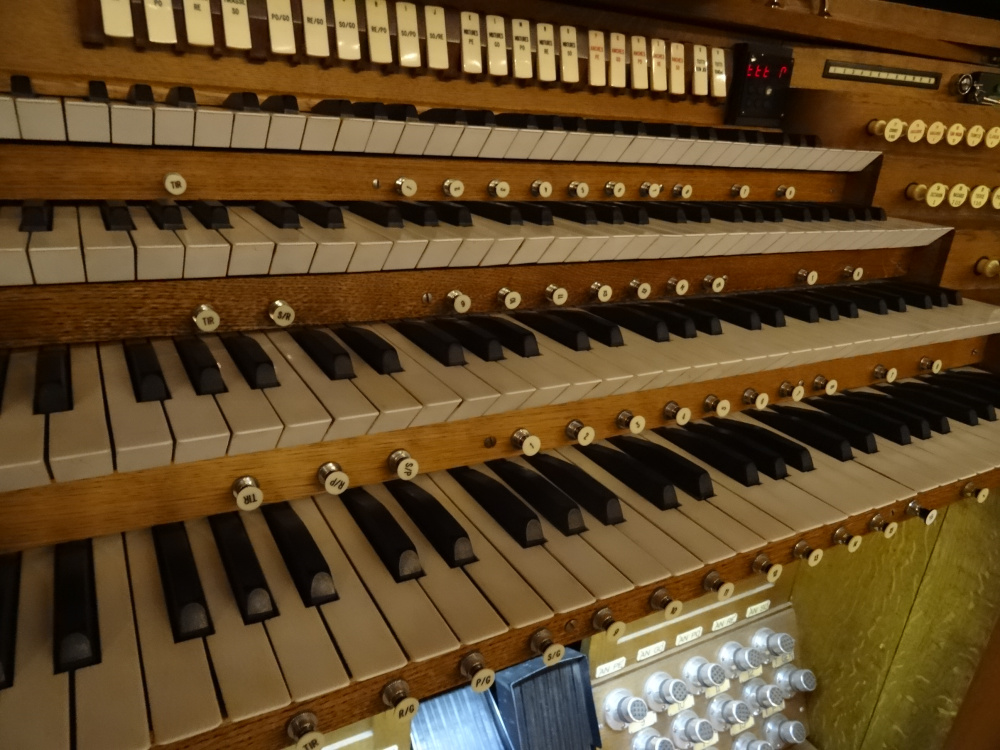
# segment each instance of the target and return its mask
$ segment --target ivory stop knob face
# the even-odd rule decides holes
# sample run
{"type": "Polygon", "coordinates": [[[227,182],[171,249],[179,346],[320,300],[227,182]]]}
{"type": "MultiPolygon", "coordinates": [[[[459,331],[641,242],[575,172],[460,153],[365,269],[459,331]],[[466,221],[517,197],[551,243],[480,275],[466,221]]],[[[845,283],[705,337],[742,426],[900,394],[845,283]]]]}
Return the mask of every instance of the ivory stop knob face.
{"type": "Polygon", "coordinates": [[[957,145],[962,142],[966,132],[965,126],[959,123],[955,123],[949,127],[946,133],[946,141],[948,145],[953,146],[957,145]]]}
{"type": "Polygon", "coordinates": [[[731,191],[731,197],[738,198],[745,200],[750,197],[750,186],[745,184],[737,184],[732,186],[731,191]]]}
{"type": "Polygon", "coordinates": [[[948,202],[951,207],[957,208],[964,204],[968,197],[970,192],[970,190],[968,186],[962,183],[958,183],[951,188],[948,193],[948,202]]]}
{"type": "Polygon", "coordinates": [[[911,143],[916,143],[922,140],[927,130],[927,124],[922,120],[916,119],[911,122],[906,130],[906,134],[907,140],[911,143]]]}
{"type": "Polygon", "coordinates": [[[601,302],[608,302],[612,297],[613,291],[611,286],[600,282],[594,282],[590,287],[590,289],[592,296],[601,302]]]}
{"type": "Polygon", "coordinates": [[[647,282],[642,282],[636,279],[631,281],[629,285],[639,299],[644,300],[649,298],[652,292],[652,286],[647,282]]]}
{"type": "Polygon", "coordinates": [[[514,310],[519,306],[522,300],[520,293],[516,292],[505,287],[498,290],[497,297],[507,310],[514,310]]]}
{"type": "Polygon", "coordinates": [[[444,181],[442,188],[444,194],[448,197],[458,199],[464,194],[464,183],[458,179],[449,179],[444,181]]]}
{"type": "Polygon", "coordinates": [[[994,126],[988,130],[985,136],[985,144],[988,149],[996,148],[1000,143],[1000,126],[994,126]]]}
{"type": "Polygon", "coordinates": [[[965,136],[966,144],[971,147],[976,147],[982,142],[986,132],[985,128],[983,126],[976,124],[969,128],[965,136]]]}
{"type": "Polygon", "coordinates": [[[545,295],[555,306],[563,306],[568,300],[568,291],[563,287],[553,284],[546,286],[545,295]]]}
{"type": "Polygon", "coordinates": [[[942,183],[938,182],[932,184],[927,191],[924,199],[927,205],[933,208],[939,206],[948,195],[948,187],[942,183]]]}
{"type": "Polygon", "coordinates": [[[268,315],[275,324],[281,327],[287,327],[293,324],[295,319],[295,312],[292,306],[284,300],[275,300],[270,305],[268,309],[268,315]]]}
{"type": "Polygon", "coordinates": [[[580,181],[572,181],[568,187],[569,196],[581,199],[586,198],[589,194],[589,186],[586,182],[580,181]]]}
{"type": "Polygon", "coordinates": [[[452,303],[453,309],[459,313],[466,313],[471,307],[471,298],[458,290],[453,290],[446,295],[452,303]]]}
{"type": "Polygon", "coordinates": [[[610,197],[623,198],[626,192],[626,187],[623,182],[610,181],[605,184],[605,194],[610,197]]]}
{"type": "Polygon", "coordinates": [[[882,136],[888,142],[894,142],[902,136],[907,126],[906,123],[898,118],[893,118],[886,123],[882,136]]]}
{"type": "Polygon", "coordinates": [[[645,182],[640,185],[640,194],[646,197],[653,198],[658,198],[662,191],[664,185],[657,183],[645,182]]]}
{"type": "Polygon", "coordinates": [[[535,180],[531,186],[531,193],[537,197],[548,198],[552,195],[553,188],[550,182],[542,180],[535,180]]]}
{"type": "Polygon", "coordinates": [[[990,188],[985,185],[979,185],[971,189],[969,196],[969,202],[972,208],[979,209],[983,207],[989,202],[990,194],[990,188]]]}
{"type": "Polygon", "coordinates": [[[990,203],[992,208],[995,209],[1000,210],[1000,187],[993,189],[990,198],[990,203]]]}
{"type": "Polygon", "coordinates": [[[509,196],[510,190],[510,186],[508,182],[501,180],[494,180],[489,183],[488,191],[492,196],[503,199],[509,196]]]}
{"type": "Polygon", "coordinates": [[[926,136],[927,142],[932,145],[939,143],[945,135],[947,128],[943,122],[935,121],[928,126],[926,136]]]}
{"type": "Polygon", "coordinates": [[[673,187],[672,192],[673,197],[686,200],[691,198],[693,194],[693,186],[689,184],[678,184],[673,187]]]}
{"type": "Polygon", "coordinates": [[[417,191],[417,185],[416,181],[404,177],[400,177],[395,181],[394,186],[397,193],[405,197],[411,197],[415,195],[417,191]]]}

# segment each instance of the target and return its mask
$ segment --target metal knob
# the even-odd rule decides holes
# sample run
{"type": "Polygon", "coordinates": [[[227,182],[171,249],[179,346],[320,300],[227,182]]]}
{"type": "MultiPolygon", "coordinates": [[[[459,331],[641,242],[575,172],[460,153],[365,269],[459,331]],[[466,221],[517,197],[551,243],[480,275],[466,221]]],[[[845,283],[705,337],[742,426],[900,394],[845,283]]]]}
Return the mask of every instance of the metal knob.
{"type": "Polygon", "coordinates": [[[286,735],[296,743],[296,750],[319,750],[326,745],[324,733],[317,731],[318,720],[314,713],[308,712],[302,712],[292,717],[286,724],[286,735]]]}
{"type": "Polygon", "coordinates": [[[667,283],[667,288],[669,292],[680,296],[686,295],[690,287],[690,283],[685,279],[670,278],[667,283]]]}
{"type": "Polygon", "coordinates": [[[509,183],[503,180],[495,179],[490,182],[488,186],[488,192],[491,196],[503,199],[508,197],[510,193],[510,187],[509,183]]]}
{"type": "Polygon", "coordinates": [[[559,662],[563,657],[565,653],[565,647],[560,644],[554,642],[551,632],[543,627],[531,635],[529,642],[529,646],[532,652],[542,657],[545,666],[551,666],[559,662]]]}
{"type": "Polygon", "coordinates": [[[923,521],[925,525],[932,525],[936,519],[938,513],[936,509],[928,509],[918,504],[916,500],[912,500],[906,507],[905,511],[908,516],[918,517],[923,521]]]}
{"type": "Polygon", "coordinates": [[[675,401],[670,401],[664,406],[662,414],[665,420],[674,420],[678,425],[682,426],[690,422],[692,415],[691,410],[686,407],[680,407],[675,401]]]}
{"type": "Polygon", "coordinates": [[[541,443],[540,438],[532,434],[525,428],[519,428],[512,433],[510,440],[511,444],[522,452],[526,456],[533,456],[537,454],[541,447],[541,443]]]}
{"type": "Polygon", "coordinates": [[[685,200],[690,199],[693,194],[693,186],[689,184],[676,184],[672,189],[672,196],[675,198],[681,198],[685,200]]]}
{"type": "Polygon", "coordinates": [[[786,743],[797,744],[806,741],[806,731],[804,725],[796,720],[790,720],[781,714],[776,714],[767,719],[764,725],[764,735],[773,746],[784,747],[786,743]]]}
{"type": "Polygon", "coordinates": [[[795,558],[805,560],[810,567],[814,567],[822,561],[823,557],[823,549],[814,549],[804,540],[800,540],[793,548],[792,553],[795,558]]]}
{"type": "Polygon", "coordinates": [[[408,683],[402,679],[396,679],[385,685],[381,693],[382,703],[392,710],[393,719],[401,721],[412,719],[415,715],[419,704],[417,700],[411,697],[408,683]]]}
{"type": "Polygon", "coordinates": [[[595,280],[590,286],[591,296],[599,302],[608,302],[612,297],[613,291],[611,286],[595,280]]]}
{"type": "Polygon", "coordinates": [[[873,369],[873,378],[877,380],[884,380],[890,383],[894,382],[897,378],[898,374],[896,368],[886,368],[884,365],[880,364],[873,369]]]}
{"type": "Polygon", "coordinates": [[[758,411],[766,408],[769,402],[769,396],[765,393],[760,393],[752,388],[746,388],[742,395],[742,402],[747,405],[753,405],[758,411]]]}
{"type": "Polygon", "coordinates": [[[217,330],[221,321],[219,314],[210,306],[206,304],[200,304],[192,313],[192,320],[197,328],[202,332],[209,333],[217,330]]]}
{"type": "Polygon", "coordinates": [[[797,402],[802,400],[805,395],[805,390],[802,383],[796,384],[789,381],[783,381],[779,387],[779,395],[786,398],[790,397],[797,402]]]}
{"type": "Polygon", "coordinates": [[[716,396],[711,394],[706,396],[703,402],[703,411],[710,413],[714,412],[720,417],[725,417],[730,413],[731,405],[729,401],[725,399],[720,399],[716,396]]]}
{"type": "Polygon", "coordinates": [[[733,674],[737,672],[744,672],[751,671],[763,665],[766,657],[761,651],[753,647],[745,647],[737,641],[728,641],[719,649],[719,662],[733,674]]]}
{"type": "Polygon", "coordinates": [[[530,191],[535,197],[548,198],[552,195],[553,188],[550,182],[542,180],[535,180],[531,185],[530,191]]]}
{"type": "Polygon", "coordinates": [[[811,286],[816,284],[818,280],[818,274],[815,270],[811,271],[804,269],[800,269],[796,274],[796,281],[811,286]]]}
{"type": "Polygon", "coordinates": [[[568,291],[563,287],[553,284],[549,284],[545,290],[545,297],[556,306],[562,306],[568,299],[568,291]]]}
{"type": "Polygon", "coordinates": [[[389,454],[387,461],[390,470],[394,472],[399,478],[408,481],[414,478],[419,473],[419,464],[406,450],[398,449],[389,454]]]}
{"type": "Polygon", "coordinates": [[[628,410],[622,410],[616,417],[615,422],[618,427],[624,429],[628,429],[631,434],[639,434],[644,430],[646,422],[645,418],[640,415],[636,415],[632,412],[628,410]]]}
{"type": "Polygon", "coordinates": [[[988,499],[990,492],[988,488],[979,488],[972,482],[968,482],[962,489],[962,496],[967,499],[975,499],[977,503],[983,503],[988,499]]]}
{"type": "Polygon", "coordinates": [[[794,653],[795,643],[794,637],[787,633],[781,632],[776,632],[769,628],[760,628],[753,636],[751,640],[752,645],[763,652],[769,653],[776,657],[781,657],[788,656],[794,653]]]}
{"type": "Polygon", "coordinates": [[[828,395],[834,395],[838,389],[838,383],[836,379],[828,379],[822,375],[817,375],[812,382],[812,389],[815,391],[820,391],[824,392],[828,395]]]}
{"type": "Polygon", "coordinates": [[[461,675],[470,681],[470,686],[474,692],[486,692],[495,682],[495,674],[494,670],[487,668],[482,653],[475,651],[463,657],[459,664],[459,670],[461,675]]]}
{"type": "Polygon", "coordinates": [[[605,607],[596,612],[592,620],[593,627],[597,630],[603,630],[612,640],[616,641],[624,635],[626,627],[625,623],[615,618],[610,608],[605,607]]]}
{"type": "Polygon", "coordinates": [[[765,553],[761,553],[757,555],[752,564],[752,568],[755,573],[764,574],[769,582],[774,583],[779,579],[783,571],[783,567],[781,564],[773,563],[765,553]]]}
{"type": "Polygon", "coordinates": [[[706,291],[710,291],[716,293],[720,293],[724,290],[728,276],[722,276],[718,277],[710,275],[706,275],[702,280],[702,288],[706,291]]]}
{"type": "Polygon", "coordinates": [[[566,436],[583,446],[590,445],[596,437],[596,432],[593,427],[585,425],[582,421],[573,419],[569,422],[565,429],[566,436]]]}
{"type": "Polygon", "coordinates": [[[730,582],[725,582],[717,571],[711,570],[704,578],[702,584],[705,591],[711,593],[716,593],[719,601],[724,601],[732,597],[736,587],[730,582]]]}
{"type": "Polygon", "coordinates": [[[834,532],[833,539],[836,544],[846,546],[849,552],[853,553],[859,549],[863,541],[863,537],[851,534],[846,527],[840,527],[834,532]]]}
{"type": "Polygon", "coordinates": [[[609,197],[622,198],[626,192],[626,187],[623,182],[609,181],[605,184],[604,189],[605,195],[609,197]]]}
{"type": "Polygon", "coordinates": [[[794,199],[797,192],[795,187],[793,186],[780,185],[776,191],[776,196],[781,199],[792,200],[794,199]]]}
{"type": "Polygon", "coordinates": [[[442,185],[442,190],[445,196],[455,199],[461,198],[464,193],[464,182],[458,179],[446,179],[442,185]]]}
{"type": "Polygon", "coordinates": [[[232,484],[231,490],[240,511],[250,511],[255,509],[261,505],[263,501],[263,493],[256,478],[250,475],[246,475],[237,478],[232,484]]]}
{"type": "Polygon", "coordinates": [[[682,667],[682,674],[687,683],[695,689],[719,687],[725,683],[727,676],[723,667],[716,663],[710,662],[705,658],[698,655],[687,660],[682,667]]]}
{"type": "Polygon", "coordinates": [[[811,670],[798,668],[793,664],[787,664],[780,667],[775,671],[774,678],[775,683],[780,687],[787,699],[800,692],[814,692],[817,686],[817,680],[815,675],[811,670]]]}
{"type": "Polygon", "coordinates": [[[580,181],[572,181],[568,187],[568,192],[571,197],[581,199],[586,198],[589,194],[589,186],[586,182],[580,181]]]}
{"type": "Polygon", "coordinates": [[[988,278],[994,278],[1000,275],[1000,259],[983,257],[978,260],[975,266],[975,274],[982,275],[988,278]]]}
{"type": "Polygon", "coordinates": [[[454,311],[460,313],[468,312],[471,307],[471,298],[463,293],[459,290],[453,290],[448,293],[447,298],[451,301],[454,311]]]}
{"type": "MultiPolygon", "coordinates": [[[[732,750],[774,750],[773,745],[769,742],[758,739],[748,732],[744,732],[737,737],[733,743],[732,750]]],[[[772,4],[767,7],[776,8],[781,6],[776,4],[779,0],[771,0],[772,4]]]]}
{"type": "Polygon", "coordinates": [[[645,197],[656,198],[661,194],[664,185],[657,183],[643,182],[640,187],[640,194],[645,197]]]}
{"type": "Polygon", "coordinates": [[[920,359],[918,365],[920,370],[933,372],[933,374],[937,374],[941,372],[943,365],[942,359],[933,359],[925,356],[920,359]]]}
{"type": "Polygon", "coordinates": [[[863,278],[864,272],[863,267],[845,266],[842,270],[841,274],[843,278],[855,281],[859,281],[863,278]]]}
{"type": "Polygon", "coordinates": [[[281,327],[288,327],[294,322],[295,316],[295,312],[290,304],[282,300],[276,300],[270,303],[268,310],[268,315],[275,324],[281,327]]]}
{"type": "Polygon", "coordinates": [[[349,477],[338,463],[332,462],[326,462],[320,466],[317,472],[317,477],[326,492],[332,495],[338,495],[345,491],[350,485],[349,477]]]}
{"type": "Polygon", "coordinates": [[[634,293],[638,299],[644,300],[649,298],[652,292],[652,286],[647,282],[642,282],[637,279],[633,279],[629,284],[629,287],[634,293]]]}
{"type": "Polygon", "coordinates": [[[869,522],[868,526],[871,531],[882,533],[885,538],[892,538],[898,530],[898,525],[895,521],[887,522],[880,514],[876,514],[869,522]]]}
{"type": "Polygon", "coordinates": [[[521,294],[506,287],[503,287],[497,291],[497,299],[506,309],[513,310],[520,306],[522,299],[521,294]]]}
{"type": "Polygon", "coordinates": [[[750,195],[750,186],[743,184],[734,184],[731,188],[731,197],[746,200],[750,195]]]}
{"type": "Polygon", "coordinates": [[[632,739],[631,750],[676,750],[674,743],[668,738],[660,735],[653,729],[648,728],[638,732],[632,739]]]}
{"type": "Polygon", "coordinates": [[[668,592],[665,588],[661,587],[654,590],[650,597],[649,603],[651,608],[655,610],[662,610],[665,615],[665,619],[670,619],[680,614],[683,610],[683,603],[678,600],[672,599],[668,592]]]}
{"type": "Polygon", "coordinates": [[[415,180],[403,177],[399,177],[394,183],[394,187],[397,193],[405,197],[412,197],[417,193],[418,186],[415,180]]]}

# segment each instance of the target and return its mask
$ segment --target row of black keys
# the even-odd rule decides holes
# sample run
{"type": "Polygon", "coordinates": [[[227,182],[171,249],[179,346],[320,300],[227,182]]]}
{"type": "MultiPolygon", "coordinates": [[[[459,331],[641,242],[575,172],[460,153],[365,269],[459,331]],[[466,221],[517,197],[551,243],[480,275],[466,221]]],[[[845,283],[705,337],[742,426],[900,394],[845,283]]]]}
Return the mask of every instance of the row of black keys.
{"type": "MultiPolygon", "coordinates": [[[[671,335],[691,339],[699,333],[721,335],[721,320],[749,330],[760,330],[762,326],[783,327],[786,316],[809,323],[858,317],[859,309],[882,315],[891,311],[905,312],[908,305],[921,309],[962,303],[960,292],[898,282],[880,282],[871,284],[775,292],[757,292],[726,296],[593,306],[589,308],[511,313],[525,328],[506,319],[484,315],[396,322],[394,327],[445,366],[465,365],[464,348],[488,362],[504,359],[504,347],[524,358],[540,354],[534,330],[575,351],[590,350],[590,337],[607,346],[623,346],[620,326],[656,342],[668,341],[671,335]]],[[[73,408],[68,348],[51,346],[38,352],[34,408],[36,413],[52,413],[73,408]]],[[[136,401],[167,400],[170,396],[154,350],[148,342],[126,342],[124,348],[136,401]]],[[[272,361],[254,339],[238,334],[226,334],[220,337],[250,387],[259,389],[279,386],[272,361]]],[[[318,329],[293,329],[290,334],[331,380],[355,377],[349,354],[336,340],[318,329]]],[[[203,341],[189,336],[174,341],[195,391],[200,395],[223,393],[227,390],[213,356],[203,341]]],[[[370,330],[344,325],[335,330],[342,340],[380,375],[403,371],[396,348],[370,330]]],[[[7,360],[0,355],[0,404],[7,360]]]]}

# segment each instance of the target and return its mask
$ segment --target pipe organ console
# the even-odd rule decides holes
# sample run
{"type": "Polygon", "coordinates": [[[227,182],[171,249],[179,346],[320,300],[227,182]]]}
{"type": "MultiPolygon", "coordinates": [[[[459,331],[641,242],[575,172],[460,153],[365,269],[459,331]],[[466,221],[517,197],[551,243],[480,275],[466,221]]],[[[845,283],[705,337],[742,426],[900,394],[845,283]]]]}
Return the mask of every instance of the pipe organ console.
{"type": "Polygon", "coordinates": [[[41,0],[0,6],[0,749],[104,749],[573,750],[986,749],[1000,746],[989,699],[1000,660],[1000,506],[989,490],[1000,485],[1000,99],[1000,22],[872,0],[731,0],[690,4],[459,0],[440,5],[380,0],[41,0]]]}

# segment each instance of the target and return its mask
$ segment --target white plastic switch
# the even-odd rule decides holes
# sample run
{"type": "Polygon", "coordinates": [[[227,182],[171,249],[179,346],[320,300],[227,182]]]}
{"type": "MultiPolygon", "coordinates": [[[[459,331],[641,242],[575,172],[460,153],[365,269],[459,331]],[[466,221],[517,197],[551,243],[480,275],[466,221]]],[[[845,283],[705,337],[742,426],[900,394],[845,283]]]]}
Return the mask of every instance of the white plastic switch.
{"type": "Polygon", "coordinates": [[[215,42],[210,4],[204,0],[183,0],[185,29],[188,43],[193,46],[212,47],[215,42]]]}
{"type": "Polygon", "coordinates": [[[539,23],[536,27],[537,61],[537,76],[539,81],[546,82],[553,82],[557,80],[556,61],[555,32],[553,24],[539,23]]]}
{"type": "Polygon", "coordinates": [[[439,6],[425,6],[424,15],[426,34],[427,67],[432,70],[445,70],[449,68],[445,15],[444,9],[439,6]]]}
{"type": "Polygon", "coordinates": [[[650,65],[651,69],[650,84],[651,91],[667,91],[668,85],[667,46],[665,40],[655,38],[650,40],[650,65]]]}
{"type": "Polygon", "coordinates": [[[223,27],[226,47],[235,50],[247,50],[252,47],[252,43],[250,31],[248,11],[245,0],[222,0],[222,11],[223,27]]]}
{"type": "Polygon", "coordinates": [[[131,5],[129,0],[101,0],[101,4],[103,31],[107,36],[117,38],[132,38],[134,35],[131,11],[131,5]]]}
{"type": "Polygon", "coordinates": [[[506,33],[504,17],[496,15],[486,15],[487,53],[488,73],[493,76],[505,76],[509,74],[506,44],[506,33]]]}
{"type": "Polygon", "coordinates": [[[331,52],[327,24],[327,12],[324,0],[301,0],[302,6],[305,51],[308,56],[320,58],[329,57],[331,52]]]}
{"type": "Polygon", "coordinates": [[[608,53],[609,67],[608,85],[614,88],[624,88],[626,85],[626,38],[624,34],[618,33],[611,33],[608,53]]]}
{"type": "Polygon", "coordinates": [[[726,97],[727,91],[726,69],[725,62],[725,50],[721,48],[713,47],[711,51],[711,94],[713,98],[721,99],[726,97]]]}
{"type": "Polygon", "coordinates": [[[565,83],[579,83],[579,64],[577,34],[575,26],[560,26],[560,72],[561,80],[565,83]]]}
{"type": "Polygon", "coordinates": [[[648,58],[647,41],[644,36],[634,35],[631,38],[631,84],[633,90],[647,90],[649,86],[648,58]]]}
{"type": "Polygon", "coordinates": [[[483,70],[480,24],[479,14],[470,12],[461,12],[461,46],[462,68],[464,73],[474,75],[482,74],[483,70]]]}
{"type": "Polygon", "coordinates": [[[406,2],[396,2],[396,11],[397,39],[399,66],[407,68],[419,68],[421,64],[421,56],[417,14],[417,7],[414,3],[406,2]]]}
{"type": "Polygon", "coordinates": [[[386,0],[366,0],[367,34],[368,38],[369,58],[372,63],[381,64],[392,64],[392,56],[391,39],[389,31],[388,5],[386,0]]]}
{"type": "Polygon", "coordinates": [[[669,94],[677,96],[684,95],[686,90],[685,81],[685,52],[683,43],[673,42],[670,47],[669,88],[669,94]]]}
{"type": "Polygon", "coordinates": [[[295,54],[296,49],[294,29],[291,11],[291,0],[267,0],[267,12],[271,51],[275,54],[295,54]]]}
{"type": "Polygon", "coordinates": [[[177,42],[176,30],[172,3],[166,3],[161,0],[144,0],[144,5],[148,36],[149,41],[153,43],[173,44],[177,42]]]}
{"type": "Polygon", "coordinates": [[[607,85],[606,64],[607,55],[604,31],[590,30],[588,34],[588,81],[591,86],[598,87],[603,87],[607,85]]]}
{"type": "Polygon", "coordinates": [[[333,0],[333,12],[336,32],[337,48],[337,57],[342,60],[361,60],[361,50],[357,11],[355,0],[333,0]]]}
{"type": "Polygon", "coordinates": [[[696,96],[708,96],[709,92],[709,87],[708,80],[709,76],[708,69],[709,67],[707,47],[703,45],[693,45],[692,94],[696,96]]]}
{"type": "Polygon", "coordinates": [[[532,69],[530,21],[522,19],[512,19],[512,28],[513,74],[515,78],[524,79],[530,79],[533,74],[532,69]]]}

